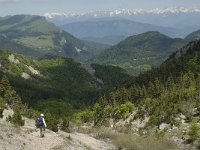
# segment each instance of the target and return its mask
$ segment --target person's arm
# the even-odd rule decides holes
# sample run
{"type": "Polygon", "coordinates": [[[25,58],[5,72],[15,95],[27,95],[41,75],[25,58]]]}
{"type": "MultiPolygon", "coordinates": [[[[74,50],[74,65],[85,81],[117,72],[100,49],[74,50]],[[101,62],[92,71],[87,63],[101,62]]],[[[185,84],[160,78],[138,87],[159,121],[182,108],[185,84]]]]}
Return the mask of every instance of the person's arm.
{"type": "Polygon", "coordinates": [[[46,123],[44,118],[43,117],[43,122],[45,127],[47,127],[46,123]]]}

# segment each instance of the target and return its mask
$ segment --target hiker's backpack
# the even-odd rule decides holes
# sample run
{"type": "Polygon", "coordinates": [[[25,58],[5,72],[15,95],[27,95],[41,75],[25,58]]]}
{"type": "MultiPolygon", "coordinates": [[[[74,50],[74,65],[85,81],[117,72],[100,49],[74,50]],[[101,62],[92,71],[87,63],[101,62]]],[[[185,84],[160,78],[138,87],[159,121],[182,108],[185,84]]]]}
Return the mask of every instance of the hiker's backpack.
{"type": "Polygon", "coordinates": [[[37,120],[36,126],[39,127],[44,125],[43,120],[42,116],[41,118],[40,116],[37,120]]]}

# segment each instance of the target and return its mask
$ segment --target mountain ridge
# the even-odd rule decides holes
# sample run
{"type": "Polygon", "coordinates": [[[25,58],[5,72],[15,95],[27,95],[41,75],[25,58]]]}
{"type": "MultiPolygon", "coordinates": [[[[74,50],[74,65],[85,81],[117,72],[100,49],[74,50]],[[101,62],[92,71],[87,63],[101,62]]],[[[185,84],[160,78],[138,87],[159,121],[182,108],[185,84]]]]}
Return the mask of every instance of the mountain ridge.
{"type": "Polygon", "coordinates": [[[177,33],[176,29],[165,27],[150,24],[146,23],[142,23],[123,18],[102,18],[98,19],[94,19],[86,21],[71,23],[60,26],[61,28],[62,29],[74,35],[79,38],[91,37],[96,38],[109,37],[116,37],[121,36],[126,37],[143,33],[149,31],[158,31],[162,33],[173,37],[177,35],[177,33]]]}
{"type": "Polygon", "coordinates": [[[16,15],[4,17],[0,19],[0,31],[1,35],[0,36],[2,43],[0,44],[0,48],[6,49],[23,54],[38,58],[45,57],[45,55],[60,56],[64,56],[71,57],[77,59],[86,59],[92,55],[86,50],[91,49],[86,45],[82,41],[76,38],[72,35],[60,29],[52,23],[48,22],[45,17],[38,16],[34,15],[16,15]]]}
{"type": "Polygon", "coordinates": [[[41,15],[51,19],[56,16],[60,16],[71,17],[77,16],[92,15],[93,13],[94,17],[101,16],[101,14],[113,16],[123,14],[134,15],[148,13],[157,14],[174,13],[198,13],[200,12],[200,8],[194,8],[176,7],[170,7],[166,8],[162,8],[144,9],[119,9],[108,11],[94,11],[86,13],[67,13],[51,12],[47,12],[41,15]]]}
{"type": "Polygon", "coordinates": [[[109,65],[116,65],[121,67],[127,70],[129,73],[134,74],[138,74],[142,71],[149,69],[154,66],[157,66],[163,62],[169,55],[177,50],[177,49],[182,47],[185,43],[184,39],[174,38],[174,39],[155,31],[151,31],[149,32],[143,33],[138,35],[132,36],[129,37],[117,44],[105,50],[99,55],[92,59],[91,62],[109,65]]]}
{"type": "Polygon", "coordinates": [[[198,31],[195,31],[191,33],[185,37],[185,40],[190,42],[195,40],[199,40],[200,38],[200,30],[196,30],[198,31]]]}

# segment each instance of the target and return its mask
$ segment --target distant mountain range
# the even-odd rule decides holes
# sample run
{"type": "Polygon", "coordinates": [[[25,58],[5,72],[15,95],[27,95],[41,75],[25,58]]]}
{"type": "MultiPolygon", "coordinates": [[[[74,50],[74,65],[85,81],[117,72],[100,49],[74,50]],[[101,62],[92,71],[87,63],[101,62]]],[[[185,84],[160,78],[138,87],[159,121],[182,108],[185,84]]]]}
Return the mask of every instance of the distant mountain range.
{"type": "MultiPolygon", "coordinates": [[[[199,31],[193,32],[184,39],[176,38],[172,38],[156,31],[151,31],[139,34],[143,30],[150,30],[150,28],[156,28],[162,30],[166,29],[166,32],[171,32],[170,28],[166,28],[145,24],[135,22],[124,19],[115,18],[113,22],[109,19],[105,19],[102,23],[102,19],[97,19],[90,22],[99,28],[96,32],[88,28],[88,32],[92,32],[103,35],[103,31],[102,26],[111,26],[115,30],[110,30],[112,33],[121,38],[117,44],[109,48],[109,45],[105,45],[90,41],[80,40],[67,32],[64,31],[53,24],[48,22],[44,17],[27,15],[17,15],[15,16],[9,16],[0,18],[0,48],[3,49],[40,59],[44,58],[65,57],[70,57],[78,61],[86,63],[86,67],[90,63],[96,63],[104,65],[112,65],[121,67],[133,75],[136,75],[145,70],[147,70],[154,66],[158,66],[172,53],[190,41],[195,40],[199,38],[199,31]],[[126,34],[131,31],[131,27],[133,28],[137,29],[137,35],[131,36],[125,39],[125,36],[119,36],[114,31],[124,32],[119,30],[122,29],[127,30],[126,34]],[[124,24],[130,28],[125,29],[124,24]]],[[[109,32],[108,28],[104,32],[109,32]]],[[[90,26],[87,21],[86,25],[90,26]]]]}
{"type": "Polygon", "coordinates": [[[82,20],[88,20],[88,18],[93,18],[112,17],[117,17],[130,16],[149,15],[147,14],[156,15],[163,15],[169,14],[167,15],[174,14],[180,14],[182,13],[187,14],[196,13],[200,13],[200,8],[193,8],[175,7],[169,7],[167,8],[163,8],[145,9],[120,9],[108,11],[95,11],[83,13],[67,13],[49,12],[45,13],[41,16],[44,16],[50,20],[54,21],[54,22],[59,24],[63,24],[71,22],[74,22],[82,20]]]}
{"type": "Polygon", "coordinates": [[[108,36],[100,37],[84,37],[79,39],[90,41],[104,44],[109,45],[114,45],[118,43],[126,38],[127,38],[127,36],[119,35],[120,36],[114,35],[110,36],[112,35],[108,36]]]}
{"type": "Polygon", "coordinates": [[[85,39],[97,42],[101,42],[105,44],[109,44],[113,45],[117,43],[124,38],[118,38],[124,36],[126,37],[148,31],[158,31],[171,37],[185,38],[189,34],[194,31],[200,29],[200,8],[190,8],[178,7],[170,8],[140,9],[123,9],[107,11],[95,11],[87,13],[46,13],[42,15],[46,17],[49,21],[54,23],[59,26],[66,31],[76,36],[76,37],[85,39]],[[108,23],[110,19],[113,24],[108,23]],[[88,30],[90,27],[90,31],[88,30]],[[136,27],[139,26],[140,28],[136,27]]]}
{"type": "Polygon", "coordinates": [[[48,20],[60,26],[61,25],[68,24],[68,23],[84,21],[102,18],[118,17],[127,19],[138,22],[156,25],[159,26],[168,27],[177,29],[178,33],[176,37],[184,37],[188,34],[200,28],[200,8],[194,8],[174,7],[170,7],[169,8],[165,8],[143,9],[122,9],[107,11],[96,11],[85,13],[47,13],[43,14],[48,20]]]}
{"type": "Polygon", "coordinates": [[[74,58],[79,60],[88,58],[92,55],[89,51],[91,50],[88,45],[87,45],[82,41],[76,38],[72,35],[60,29],[53,24],[47,21],[44,17],[28,15],[17,15],[13,16],[9,16],[0,18],[0,49],[6,49],[11,51],[38,58],[58,56],[65,56],[74,58]]]}
{"type": "Polygon", "coordinates": [[[176,29],[158,26],[149,24],[141,23],[121,18],[102,18],[98,19],[94,19],[89,21],[85,21],[73,23],[68,24],[61,26],[62,29],[79,38],[88,39],[88,37],[93,41],[97,42],[97,39],[106,44],[117,44],[121,40],[123,40],[117,37],[126,37],[143,33],[149,31],[158,31],[162,33],[173,37],[177,35],[178,34],[176,30],[176,29]],[[104,41],[100,39],[104,39],[105,37],[105,41],[104,41]],[[110,39],[109,38],[114,40],[108,40],[110,39]],[[120,39],[118,40],[115,39],[120,39]]]}
{"type": "Polygon", "coordinates": [[[128,71],[130,74],[135,75],[139,74],[139,73],[149,69],[153,66],[159,66],[167,57],[188,42],[185,41],[185,40],[177,38],[174,39],[162,34],[158,32],[147,32],[145,33],[128,37],[123,41],[105,50],[102,53],[98,55],[93,59],[90,61],[93,63],[108,65],[120,66],[121,67],[128,71]]]}

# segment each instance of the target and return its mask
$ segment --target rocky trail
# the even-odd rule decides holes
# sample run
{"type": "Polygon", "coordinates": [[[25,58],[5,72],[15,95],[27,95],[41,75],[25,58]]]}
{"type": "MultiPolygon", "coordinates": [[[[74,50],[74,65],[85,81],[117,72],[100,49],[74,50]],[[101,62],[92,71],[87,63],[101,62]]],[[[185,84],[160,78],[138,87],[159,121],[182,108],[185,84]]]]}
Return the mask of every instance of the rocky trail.
{"type": "MultiPolygon", "coordinates": [[[[90,135],[89,134],[77,133],[68,133],[61,131],[60,131],[56,133],[52,131],[47,129],[45,133],[45,137],[43,138],[39,137],[39,131],[40,130],[35,127],[35,123],[33,119],[24,118],[25,120],[25,125],[22,127],[17,127],[13,125],[8,122],[4,119],[0,119],[0,150],[89,150],[102,150],[102,149],[106,150],[110,150],[115,149],[114,145],[111,144],[102,140],[96,139],[90,135]]],[[[6,112],[3,114],[11,114],[7,112],[6,112]]]]}
{"type": "Polygon", "coordinates": [[[16,127],[2,119],[0,121],[0,149],[3,150],[34,150],[88,150],[86,149],[94,150],[103,150],[101,149],[108,150],[115,149],[115,147],[111,144],[101,140],[95,138],[87,134],[79,133],[68,133],[60,131],[56,133],[49,130],[46,130],[44,138],[39,137],[39,129],[34,128],[36,127],[27,126],[27,124],[23,127],[16,127]]]}

